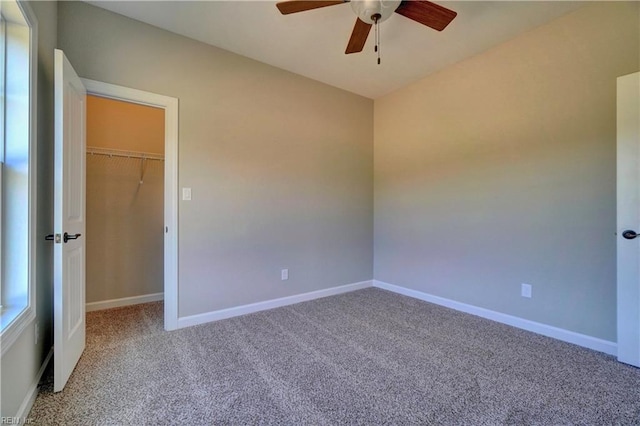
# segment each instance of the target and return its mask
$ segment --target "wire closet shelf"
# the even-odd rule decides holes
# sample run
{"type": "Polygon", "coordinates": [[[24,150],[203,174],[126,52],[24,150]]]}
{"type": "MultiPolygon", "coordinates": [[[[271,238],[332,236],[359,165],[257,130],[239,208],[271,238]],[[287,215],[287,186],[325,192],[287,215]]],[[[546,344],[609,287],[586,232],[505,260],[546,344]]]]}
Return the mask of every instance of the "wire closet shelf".
{"type": "Polygon", "coordinates": [[[87,146],[86,151],[87,155],[94,155],[107,156],[111,158],[117,157],[142,160],[140,162],[140,176],[139,183],[143,185],[146,168],[146,160],[164,161],[164,155],[161,154],[119,150],[87,146]]]}
{"type": "Polygon", "coordinates": [[[97,147],[89,147],[89,145],[86,149],[86,153],[89,155],[100,155],[112,157],[120,157],[137,159],[148,160],[153,160],[164,161],[164,155],[155,153],[140,152],[101,148],[97,147]]]}

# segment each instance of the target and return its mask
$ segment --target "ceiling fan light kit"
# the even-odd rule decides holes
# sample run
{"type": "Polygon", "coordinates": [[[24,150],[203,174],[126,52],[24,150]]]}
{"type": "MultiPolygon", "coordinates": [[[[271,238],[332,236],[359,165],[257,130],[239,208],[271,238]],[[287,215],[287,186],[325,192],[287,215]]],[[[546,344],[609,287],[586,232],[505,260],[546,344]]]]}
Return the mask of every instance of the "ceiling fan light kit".
{"type": "MultiPolygon", "coordinates": [[[[429,1],[421,0],[350,0],[351,7],[357,18],[345,52],[347,54],[356,53],[362,51],[366,42],[370,29],[374,24],[378,30],[378,24],[386,20],[395,12],[407,18],[441,32],[455,18],[457,13],[429,1]]],[[[275,4],[280,12],[285,15],[349,2],[349,0],[334,0],[330,1],[314,0],[289,0],[275,4]]],[[[378,46],[379,38],[379,32],[376,38],[376,51],[378,55],[378,64],[380,63],[378,46]]]]}
{"type": "Polygon", "coordinates": [[[393,14],[400,4],[402,0],[354,0],[350,2],[352,9],[361,21],[368,24],[373,24],[382,22],[388,19],[393,14]],[[374,19],[375,15],[378,17],[374,19]]]}

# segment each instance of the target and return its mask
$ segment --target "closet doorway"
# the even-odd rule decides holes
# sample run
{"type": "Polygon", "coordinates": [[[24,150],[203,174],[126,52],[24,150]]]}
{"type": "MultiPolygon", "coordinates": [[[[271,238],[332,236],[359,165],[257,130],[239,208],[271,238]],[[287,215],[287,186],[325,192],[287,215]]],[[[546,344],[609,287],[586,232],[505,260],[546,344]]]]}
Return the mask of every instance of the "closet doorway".
{"type": "Polygon", "coordinates": [[[164,299],[164,329],[169,330],[178,329],[177,295],[178,291],[178,228],[177,165],[178,143],[178,99],[134,89],[86,79],[81,79],[87,90],[87,172],[86,176],[87,202],[87,255],[86,294],[87,310],[94,310],[164,299]]]}
{"type": "Polygon", "coordinates": [[[164,275],[164,234],[164,109],[160,108],[92,95],[88,95],[86,102],[86,291],[87,311],[103,309],[155,301],[163,300],[164,275]]]}

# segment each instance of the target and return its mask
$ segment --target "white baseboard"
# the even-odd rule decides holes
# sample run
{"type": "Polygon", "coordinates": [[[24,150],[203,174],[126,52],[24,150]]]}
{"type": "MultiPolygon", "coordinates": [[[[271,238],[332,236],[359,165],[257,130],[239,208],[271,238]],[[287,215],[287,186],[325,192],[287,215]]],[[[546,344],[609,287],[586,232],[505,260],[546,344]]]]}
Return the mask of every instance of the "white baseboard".
{"type": "Polygon", "coordinates": [[[96,302],[86,303],[86,312],[108,309],[113,308],[133,305],[164,300],[164,293],[154,293],[145,295],[114,299],[96,302]]]}
{"type": "Polygon", "coordinates": [[[455,301],[415,290],[410,289],[379,281],[374,279],[372,286],[421,300],[450,308],[459,311],[471,314],[522,329],[570,343],[612,355],[617,355],[617,343],[601,339],[533,321],[455,301]]]}
{"type": "Polygon", "coordinates": [[[25,419],[29,414],[37,396],[38,392],[38,386],[45,370],[53,355],[53,346],[49,352],[39,370],[34,380],[28,390],[27,394],[19,408],[17,413],[15,417],[21,419],[25,419]]]}
{"type": "Polygon", "coordinates": [[[178,318],[178,328],[182,328],[201,324],[225,319],[238,316],[276,308],[330,296],[367,288],[372,286],[372,281],[365,281],[356,283],[290,296],[231,308],[178,318]]]}

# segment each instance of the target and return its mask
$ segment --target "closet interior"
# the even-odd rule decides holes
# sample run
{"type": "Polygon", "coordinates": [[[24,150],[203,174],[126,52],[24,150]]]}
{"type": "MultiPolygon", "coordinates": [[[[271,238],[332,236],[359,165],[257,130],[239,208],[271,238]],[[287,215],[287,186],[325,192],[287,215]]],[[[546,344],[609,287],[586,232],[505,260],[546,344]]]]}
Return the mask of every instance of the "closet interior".
{"type": "Polygon", "coordinates": [[[164,286],[164,128],[164,109],[89,95],[87,99],[86,236],[86,301],[88,310],[99,309],[151,300],[161,300],[164,286]]]}

